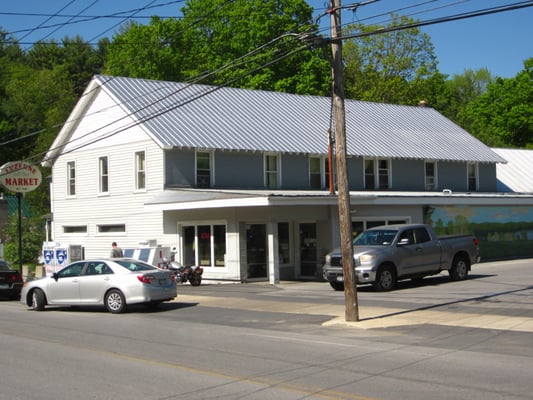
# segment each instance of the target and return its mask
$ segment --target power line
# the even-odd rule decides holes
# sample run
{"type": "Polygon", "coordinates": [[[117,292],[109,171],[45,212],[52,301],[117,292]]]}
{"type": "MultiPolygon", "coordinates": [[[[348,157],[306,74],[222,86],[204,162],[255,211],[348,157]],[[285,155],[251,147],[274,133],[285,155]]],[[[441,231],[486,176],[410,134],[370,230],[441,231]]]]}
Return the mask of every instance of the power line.
{"type": "Polygon", "coordinates": [[[448,22],[482,16],[525,8],[533,6],[533,1],[523,1],[525,2],[516,3],[509,5],[489,8],[481,10],[453,15],[445,17],[437,18],[424,21],[413,22],[408,24],[390,27],[384,27],[368,32],[361,32],[349,35],[344,35],[336,40],[342,40],[351,39],[396,31],[400,30],[409,29],[448,22]]]}
{"type": "Polygon", "coordinates": [[[29,35],[34,32],[42,26],[53,18],[59,15],[59,13],[65,9],[77,0],[72,0],[55,13],[49,16],[49,18],[48,18],[36,27],[30,30],[24,35],[19,39],[22,40],[29,35]]]}
{"type": "MultiPolygon", "coordinates": [[[[107,138],[150,120],[156,118],[182,106],[190,103],[222,88],[230,85],[246,77],[301,51],[309,48],[311,44],[306,44],[298,48],[280,55],[275,59],[266,62],[252,70],[244,72],[236,77],[229,80],[217,86],[207,86],[205,91],[190,97],[183,99],[170,106],[161,108],[157,110],[152,114],[144,118],[110,133],[107,133],[98,138],[74,148],[67,152],[63,152],[53,158],[58,158],[60,154],[66,154],[70,152],[84,147],[107,138]]],[[[181,92],[195,84],[207,78],[233,66],[245,64],[244,58],[257,52],[282,38],[293,35],[286,34],[279,37],[264,45],[259,49],[255,49],[251,52],[227,64],[213,72],[198,77],[198,79],[174,91],[139,109],[129,112],[124,116],[105,125],[97,128],[76,139],[80,140],[120,121],[135,115],[139,112],[154,106],[163,101],[181,92]]],[[[33,159],[48,153],[60,150],[58,147],[54,149],[48,149],[47,152],[34,155],[29,159],[33,159]]],[[[63,125],[73,122],[71,119],[63,125]]],[[[53,159],[42,160],[51,162],[53,159]]],[[[74,142],[70,140],[69,144],[74,142]]]]}

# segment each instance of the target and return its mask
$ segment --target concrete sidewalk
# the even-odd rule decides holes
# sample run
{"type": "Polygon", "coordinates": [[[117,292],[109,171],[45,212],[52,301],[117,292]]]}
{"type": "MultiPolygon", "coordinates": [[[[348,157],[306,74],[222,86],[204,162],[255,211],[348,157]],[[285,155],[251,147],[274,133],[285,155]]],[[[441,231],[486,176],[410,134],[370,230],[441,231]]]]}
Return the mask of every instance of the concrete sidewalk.
{"type": "Polygon", "coordinates": [[[359,306],[359,322],[345,322],[345,305],[321,304],[302,301],[287,302],[274,300],[269,298],[231,297],[207,296],[187,294],[180,293],[176,301],[181,302],[199,303],[203,306],[210,307],[251,310],[266,312],[276,312],[318,315],[331,315],[331,319],[322,326],[344,326],[352,328],[367,329],[430,324],[500,330],[527,332],[533,332],[533,318],[529,316],[508,316],[491,313],[485,313],[459,312],[433,309],[437,307],[423,307],[416,309],[406,309],[365,306],[359,306]]]}
{"type": "Polygon", "coordinates": [[[332,317],[323,325],[348,327],[355,329],[370,329],[404,327],[415,328],[424,325],[430,325],[524,332],[533,332],[533,259],[484,262],[475,266],[468,279],[460,282],[451,282],[447,273],[426,278],[423,283],[404,281],[399,283],[395,291],[384,293],[375,292],[370,288],[362,286],[357,288],[359,322],[345,322],[345,300],[342,292],[334,292],[326,282],[306,281],[285,281],[275,285],[266,283],[225,284],[207,281],[197,288],[184,286],[178,290],[177,302],[191,302],[210,307],[328,316],[332,317]]]}

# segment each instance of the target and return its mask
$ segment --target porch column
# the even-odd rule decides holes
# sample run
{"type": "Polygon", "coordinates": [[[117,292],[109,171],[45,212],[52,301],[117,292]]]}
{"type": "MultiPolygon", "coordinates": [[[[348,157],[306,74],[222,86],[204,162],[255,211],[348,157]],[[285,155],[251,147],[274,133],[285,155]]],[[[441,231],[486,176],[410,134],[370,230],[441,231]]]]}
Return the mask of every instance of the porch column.
{"type": "Polygon", "coordinates": [[[267,231],[267,246],[268,248],[267,255],[268,275],[270,284],[275,284],[279,283],[279,255],[278,234],[277,223],[273,222],[269,222],[266,227],[267,231]]]}

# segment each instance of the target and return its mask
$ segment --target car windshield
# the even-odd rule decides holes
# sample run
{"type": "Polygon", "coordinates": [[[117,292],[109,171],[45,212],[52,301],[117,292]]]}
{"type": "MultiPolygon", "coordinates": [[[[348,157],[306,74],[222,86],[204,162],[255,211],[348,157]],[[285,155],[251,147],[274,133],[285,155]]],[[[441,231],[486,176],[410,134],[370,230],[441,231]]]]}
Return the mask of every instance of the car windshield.
{"type": "Polygon", "coordinates": [[[153,270],[157,270],[157,268],[149,264],[136,260],[132,260],[123,259],[119,260],[113,260],[114,262],[131,271],[135,272],[140,271],[153,270]]]}
{"type": "Polygon", "coordinates": [[[357,236],[354,240],[353,244],[356,246],[387,246],[391,245],[393,240],[397,233],[397,231],[393,230],[381,230],[372,230],[364,231],[357,236]]]}

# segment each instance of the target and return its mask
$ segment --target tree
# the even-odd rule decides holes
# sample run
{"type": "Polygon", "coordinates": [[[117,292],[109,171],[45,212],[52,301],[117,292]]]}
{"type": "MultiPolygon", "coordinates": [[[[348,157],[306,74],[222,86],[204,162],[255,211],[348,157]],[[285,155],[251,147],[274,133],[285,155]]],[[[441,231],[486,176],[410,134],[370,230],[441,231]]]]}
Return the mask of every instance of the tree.
{"type": "Polygon", "coordinates": [[[182,61],[183,53],[187,50],[182,42],[181,28],[181,21],[174,19],[163,20],[154,16],[148,25],[142,25],[132,22],[120,27],[118,33],[107,47],[107,55],[105,65],[105,73],[112,75],[159,80],[178,81],[184,78],[182,61]]]}
{"type": "Polygon", "coordinates": [[[448,117],[455,120],[460,111],[476,100],[480,96],[486,92],[488,85],[494,80],[487,68],[481,68],[483,69],[475,70],[467,69],[461,74],[454,74],[452,78],[446,81],[447,89],[447,96],[449,104],[446,114],[448,117]]]}
{"type": "MultiPolygon", "coordinates": [[[[22,221],[22,235],[23,239],[22,254],[22,263],[37,263],[37,259],[41,251],[42,245],[45,240],[44,220],[39,217],[25,217],[21,219],[22,221]]],[[[18,226],[18,215],[13,215],[8,219],[8,223],[2,234],[1,238],[5,245],[4,249],[5,257],[14,265],[20,264],[18,240],[19,235],[18,226]]]]}
{"type": "Polygon", "coordinates": [[[533,57],[524,62],[524,70],[520,71],[514,78],[498,78],[487,85],[487,90],[457,115],[461,125],[485,143],[491,146],[520,147],[526,147],[533,148],[533,57]]]}
{"type": "Polygon", "coordinates": [[[300,35],[312,28],[312,10],[304,0],[188,0],[183,10],[183,20],[152,18],[148,27],[132,23],[123,27],[108,48],[109,53],[105,69],[106,73],[133,77],[179,81],[187,80],[211,84],[309,94],[329,94],[330,82],[330,69],[326,48],[309,48],[298,51],[304,44],[300,35]]]}
{"type": "Polygon", "coordinates": [[[72,84],[72,88],[77,97],[82,94],[93,75],[101,72],[104,64],[104,58],[108,41],[107,39],[100,40],[98,47],[95,48],[83,40],[81,36],[77,36],[73,38],[67,37],[63,38],[60,44],[52,40],[45,42],[36,43],[28,52],[27,57],[27,65],[37,70],[56,70],[63,74],[72,84]]]}
{"type": "MultiPolygon", "coordinates": [[[[352,35],[361,34],[365,36],[347,40],[344,47],[344,54],[347,97],[362,100],[402,104],[416,104],[420,99],[409,87],[414,80],[421,81],[430,77],[437,73],[437,64],[432,43],[428,35],[421,33],[418,28],[403,29],[379,34],[374,33],[382,27],[370,25],[356,24],[350,26],[343,35],[352,35]]],[[[391,22],[386,28],[390,28],[409,25],[416,21],[406,17],[400,17],[393,14],[391,22]]]]}

